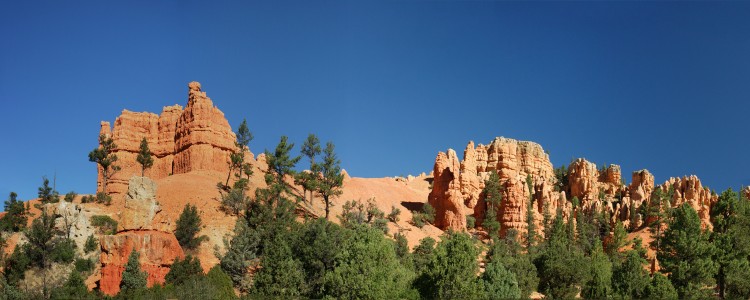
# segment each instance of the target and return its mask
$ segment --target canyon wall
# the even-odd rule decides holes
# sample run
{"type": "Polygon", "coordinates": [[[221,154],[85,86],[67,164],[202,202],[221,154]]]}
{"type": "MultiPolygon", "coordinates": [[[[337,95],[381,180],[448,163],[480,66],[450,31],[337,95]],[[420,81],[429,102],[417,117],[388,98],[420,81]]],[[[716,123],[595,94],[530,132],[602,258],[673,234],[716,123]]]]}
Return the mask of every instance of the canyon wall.
{"type": "MultiPolygon", "coordinates": [[[[124,110],[111,127],[109,122],[101,122],[100,135],[111,137],[116,145],[113,153],[119,158],[115,164],[122,169],[112,175],[105,192],[114,195],[121,195],[126,191],[129,177],[141,175],[141,166],[136,162],[141,140],[146,137],[154,160],[153,166],[145,171],[145,176],[155,179],[163,178],[173,174],[179,174],[197,170],[212,170],[222,172],[228,172],[229,155],[235,147],[235,136],[223,113],[215,107],[198,82],[191,82],[188,86],[188,103],[184,109],[179,105],[164,107],[160,114],[124,110]]],[[[98,192],[103,190],[103,180],[102,169],[98,167],[98,192]]]]}

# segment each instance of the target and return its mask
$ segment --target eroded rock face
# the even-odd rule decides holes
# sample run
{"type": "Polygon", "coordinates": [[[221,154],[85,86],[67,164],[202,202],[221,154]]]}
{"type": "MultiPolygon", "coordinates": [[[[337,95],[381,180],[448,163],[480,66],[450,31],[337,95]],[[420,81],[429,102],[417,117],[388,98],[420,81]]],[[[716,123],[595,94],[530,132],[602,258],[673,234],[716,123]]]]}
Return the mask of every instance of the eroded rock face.
{"type": "Polygon", "coordinates": [[[607,200],[612,201],[625,190],[621,180],[621,173],[620,166],[612,164],[601,170],[597,169],[596,165],[584,159],[580,158],[572,162],[569,166],[568,180],[571,198],[577,197],[584,208],[594,205],[597,200],[607,200]]]}
{"type": "Polygon", "coordinates": [[[472,213],[480,225],[484,217],[486,206],[482,192],[491,171],[496,171],[500,178],[500,183],[504,187],[502,204],[498,209],[498,219],[501,223],[501,232],[505,232],[509,229],[516,229],[521,232],[525,231],[526,224],[525,220],[530,195],[533,194],[535,220],[540,220],[545,207],[553,213],[560,204],[560,194],[553,189],[555,180],[553,168],[548,156],[541,147],[535,143],[498,137],[488,145],[479,145],[475,147],[473,142],[469,142],[464,152],[464,159],[460,164],[454,150],[438,154],[433,172],[434,177],[433,188],[429,200],[437,210],[436,226],[442,229],[465,230],[466,212],[472,213]],[[528,190],[527,176],[531,176],[533,192],[528,190]]]}
{"type": "Polygon", "coordinates": [[[698,214],[704,227],[708,228],[712,228],[710,220],[710,209],[718,200],[718,195],[712,193],[707,187],[703,187],[697,176],[693,175],[680,178],[671,178],[659,187],[666,192],[671,188],[674,188],[672,206],[675,207],[688,203],[698,214]]]}
{"type": "Polygon", "coordinates": [[[162,210],[157,203],[156,198],[157,185],[156,182],[146,177],[133,176],[129,181],[128,191],[125,197],[125,207],[121,214],[118,231],[133,230],[155,229],[152,223],[157,213],[162,210]]]}
{"type": "MultiPolygon", "coordinates": [[[[126,110],[116,119],[112,129],[109,122],[101,122],[100,134],[112,137],[117,147],[114,152],[118,157],[116,164],[122,168],[113,175],[107,187],[107,193],[116,195],[125,194],[130,177],[141,174],[141,168],[136,160],[141,140],[145,137],[148,142],[154,161],[153,166],[145,171],[145,175],[156,180],[174,174],[179,174],[197,170],[213,170],[228,173],[228,163],[230,151],[234,148],[235,136],[224,115],[202,91],[199,83],[192,81],[189,85],[188,104],[184,109],[178,105],[164,107],[160,115],[146,112],[133,112],[126,110]]],[[[102,190],[102,172],[99,168],[98,191],[102,190]]]]}
{"type": "Polygon", "coordinates": [[[102,266],[100,284],[101,291],[108,295],[115,295],[119,292],[121,279],[130,254],[134,250],[139,252],[141,269],[148,273],[147,280],[149,287],[156,283],[163,284],[171,265],[176,258],[184,259],[184,253],[173,233],[148,230],[121,232],[115,235],[101,236],[101,255],[100,259],[102,266]]]}
{"type": "Polygon", "coordinates": [[[435,175],[433,183],[433,189],[430,193],[428,201],[436,209],[435,225],[442,229],[451,229],[459,231],[465,230],[466,222],[464,211],[464,200],[460,189],[459,174],[459,164],[457,156],[454,150],[450,149],[446,152],[440,152],[437,157],[433,171],[435,175]]]}

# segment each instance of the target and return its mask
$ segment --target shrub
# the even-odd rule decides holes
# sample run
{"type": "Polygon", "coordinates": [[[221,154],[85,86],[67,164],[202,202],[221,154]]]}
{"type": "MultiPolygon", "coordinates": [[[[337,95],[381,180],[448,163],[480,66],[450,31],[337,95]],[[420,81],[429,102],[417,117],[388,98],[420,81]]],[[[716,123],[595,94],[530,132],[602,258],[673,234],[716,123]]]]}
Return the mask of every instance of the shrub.
{"type": "Polygon", "coordinates": [[[202,222],[196,206],[190,204],[186,204],[177,222],[177,227],[175,233],[175,235],[179,243],[183,248],[190,249],[194,249],[200,245],[200,243],[207,239],[207,236],[202,236],[196,237],[201,228],[202,222]]]}
{"type": "Polygon", "coordinates": [[[98,242],[92,233],[87,239],[85,243],[84,248],[85,253],[89,253],[93,251],[95,251],[98,246],[98,242]]]}
{"type": "Polygon", "coordinates": [[[80,258],[75,260],[75,267],[76,271],[83,273],[84,272],[88,272],[93,270],[94,268],[94,263],[95,262],[90,259],[88,259],[80,258]]]}
{"type": "Polygon", "coordinates": [[[399,221],[399,216],[401,212],[402,211],[398,208],[394,206],[393,205],[391,211],[388,215],[388,218],[391,222],[395,222],[394,223],[399,221]]]}
{"type": "Polygon", "coordinates": [[[64,201],[69,202],[73,202],[73,200],[77,197],[77,193],[73,192],[75,191],[70,191],[72,192],[67,193],[64,198],[64,201]]]}
{"type": "Polygon", "coordinates": [[[56,262],[67,263],[73,262],[75,255],[75,251],[76,245],[74,241],[70,239],[65,239],[60,242],[56,244],[50,253],[52,261],[56,262]]]}
{"type": "Polygon", "coordinates": [[[433,224],[435,220],[435,215],[436,213],[434,208],[431,204],[427,203],[425,203],[423,207],[424,219],[426,221],[430,223],[431,224],[433,224]]]}
{"type": "Polygon", "coordinates": [[[91,217],[91,224],[99,229],[100,233],[107,234],[115,234],[117,230],[118,222],[106,215],[96,215],[91,217]]]}
{"type": "Polygon", "coordinates": [[[192,277],[196,276],[203,275],[203,271],[198,258],[195,258],[190,255],[187,255],[184,260],[176,259],[170,268],[170,271],[166,274],[165,278],[165,282],[170,284],[179,285],[186,281],[192,277]]]}
{"type": "Polygon", "coordinates": [[[412,216],[412,223],[419,228],[422,228],[425,224],[424,218],[425,220],[425,218],[423,213],[419,212],[414,212],[412,216]]]}
{"type": "Polygon", "coordinates": [[[111,196],[110,196],[103,192],[98,192],[96,195],[96,200],[95,198],[96,203],[103,204],[107,205],[107,206],[111,205],[111,200],[112,200],[111,196]]]}
{"type": "Polygon", "coordinates": [[[470,215],[467,215],[466,218],[467,229],[470,229],[475,227],[475,220],[474,216],[470,215]]]}

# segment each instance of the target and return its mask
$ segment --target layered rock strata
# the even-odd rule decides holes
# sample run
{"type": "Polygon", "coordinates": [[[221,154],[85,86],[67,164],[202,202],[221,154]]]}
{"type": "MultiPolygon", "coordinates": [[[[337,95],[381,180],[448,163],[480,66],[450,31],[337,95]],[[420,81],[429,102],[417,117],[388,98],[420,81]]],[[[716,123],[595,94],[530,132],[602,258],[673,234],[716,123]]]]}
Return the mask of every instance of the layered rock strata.
{"type": "MultiPolygon", "coordinates": [[[[179,105],[164,107],[160,114],[124,110],[111,127],[109,122],[101,122],[100,135],[111,137],[117,146],[113,152],[119,158],[115,164],[122,169],[113,174],[107,186],[107,194],[121,195],[126,191],[129,178],[135,175],[141,175],[141,168],[136,160],[142,138],[146,138],[154,160],[153,166],[145,171],[145,175],[156,180],[174,174],[179,174],[197,170],[212,170],[222,172],[228,172],[229,155],[234,148],[235,136],[223,113],[215,107],[198,82],[191,82],[188,86],[188,103],[184,109],[179,105]]],[[[102,169],[98,169],[98,191],[102,191],[103,184],[102,169]]]]}

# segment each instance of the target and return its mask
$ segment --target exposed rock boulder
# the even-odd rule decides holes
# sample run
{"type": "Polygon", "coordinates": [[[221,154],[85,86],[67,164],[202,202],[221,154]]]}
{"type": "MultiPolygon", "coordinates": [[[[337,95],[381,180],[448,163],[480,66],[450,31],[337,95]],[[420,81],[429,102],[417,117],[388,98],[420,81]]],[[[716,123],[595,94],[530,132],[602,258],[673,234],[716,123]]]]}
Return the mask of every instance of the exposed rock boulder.
{"type": "Polygon", "coordinates": [[[157,186],[156,182],[146,177],[140,177],[134,176],[129,181],[128,191],[125,197],[125,207],[121,214],[118,231],[154,229],[152,222],[157,214],[161,209],[157,203],[156,198],[157,186]]]}
{"type": "Polygon", "coordinates": [[[742,191],[741,193],[745,196],[746,199],[750,199],[750,187],[745,187],[742,191]]]}
{"type": "MultiPolygon", "coordinates": [[[[111,137],[117,146],[113,151],[119,158],[115,164],[121,167],[121,171],[115,172],[107,186],[107,193],[116,195],[125,194],[130,177],[141,174],[141,169],[136,160],[141,140],[146,137],[154,160],[153,166],[146,171],[145,175],[156,180],[174,174],[179,174],[197,170],[210,170],[222,172],[228,172],[229,155],[234,147],[235,136],[224,115],[202,91],[199,83],[192,81],[189,85],[188,103],[184,110],[178,105],[164,107],[160,115],[146,112],[133,112],[126,110],[116,119],[112,129],[109,122],[101,122],[100,134],[111,137]]],[[[98,191],[102,190],[102,174],[99,168],[98,191]]]]}
{"type": "Polygon", "coordinates": [[[140,253],[140,262],[142,270],[148,274],[147,279],[148,287],[156,283],[163,284],[171,265],[176,258],[184,259],[184,253],[173,233],[147,230],[145,231],[131,231],[121,232],[115,235],[101,236],[101,255],[100,260],[102,264],[100,287],[101,291],[108,295],[116,295],[120,289],[119,285],[130,254],[134,250],[140,253]]]}

